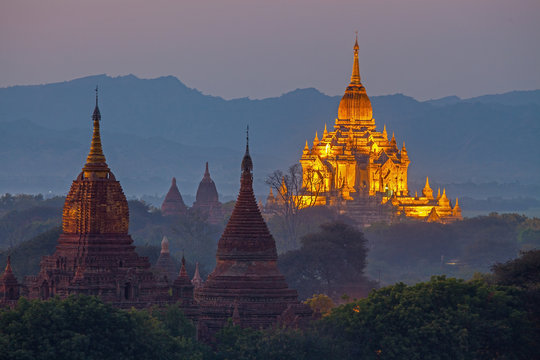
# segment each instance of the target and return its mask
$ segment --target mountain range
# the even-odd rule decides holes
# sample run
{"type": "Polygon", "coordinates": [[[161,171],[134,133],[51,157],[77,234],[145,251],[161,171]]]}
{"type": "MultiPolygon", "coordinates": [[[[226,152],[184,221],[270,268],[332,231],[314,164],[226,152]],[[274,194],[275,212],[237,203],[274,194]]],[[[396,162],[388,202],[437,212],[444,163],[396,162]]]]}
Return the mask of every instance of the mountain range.
{"type": "MultiPolygon", "coordinates": [[[[264,180],[275,169],[284,169],[298,161],[306,140],[311,144],[316,131],[322,134],[325,124],[332,128],[341,96],[328,96],[313,88],[293,90],[278,97],[256,100],[244,98],[228,100],[204,94],[188,87],[175,77],[170,76],[151,79],[140,79],[133,75],[115,77],[96,75],[58,83],[0,88],[0,192],[65,193],[83,165],[90,143],[95,86],[99,86],[99,104],[102,116],[102,141],[107,161],[128,195],[163,194],[168,190],[171,177],[175,176],[182,194],[194,194],[208,160],[211,174],[221,194],[234,195],[239,187],[240,162],[245,149],[245,127],[250,126],[250,149],[254,162],[255,189],[259,194],[268,193],[264,180]]],[[[497,182],[533,185],[540,183],[540,90],[514,92],[463,99],[453,96],[421,102],[401,94],[370,97],[376,122],[379,129],[386,125],[389,136],[394,132],[399,145],[405,141],[411,162],[409,177],[412,186],[421,186],[427,175],[434,184],[497,182]]],[[[540,197],[536,187],[532,197],[540,197]]]]}

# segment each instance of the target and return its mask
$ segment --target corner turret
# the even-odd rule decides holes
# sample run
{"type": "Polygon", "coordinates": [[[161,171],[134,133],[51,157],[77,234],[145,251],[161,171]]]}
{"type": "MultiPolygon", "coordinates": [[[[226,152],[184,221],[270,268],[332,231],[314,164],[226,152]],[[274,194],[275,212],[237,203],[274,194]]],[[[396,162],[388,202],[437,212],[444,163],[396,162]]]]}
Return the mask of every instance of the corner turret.
{"type": "Polygon", "coordinates": [[[11,259],[9,254],[7,258],[7,263],[4,272],[0,278],[0,304],[14,304],[18,300],[20,293],[20,286],[16,278],[13,273],[11,266],[11,259]]]}
{"type": "Polygon", "coordinates": [[[429,179],[430,178],[426,177],[426,183],[423,190],[422,191],[423,195],[427,198],[431,200],[433,200],[433,192],[431,188],[430,187],[429,183],[429,179]]]}

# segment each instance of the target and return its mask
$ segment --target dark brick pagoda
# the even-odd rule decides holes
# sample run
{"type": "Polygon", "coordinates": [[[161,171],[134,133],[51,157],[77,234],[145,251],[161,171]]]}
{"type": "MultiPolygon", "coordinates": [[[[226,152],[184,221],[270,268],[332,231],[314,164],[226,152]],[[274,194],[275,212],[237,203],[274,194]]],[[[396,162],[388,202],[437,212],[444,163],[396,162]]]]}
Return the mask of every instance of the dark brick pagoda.
{"type": "Polygon", "coordinates": [[[208,222],[212,224],[216,224],[223,221],[223,213],[217,190],[214,181],[211,179],[209,171],[208,162],[206,162],[206,167],[205,172],[201,181],[199,184],[196,195],[196,201],[193,203],[192,210],[199,212],[207,217],[208,222]]]}
{"type": "Polygon", "coordinates": [[[161,211],[163,216],[170,216],[179,217],[183,215],[187,212],[187,208],[184,202],[180,192],[177,186],[175,177],[173,177],[171,186],[161,206],[161,211]]]}
{"type": "MultiPolygon", "coordinates": [[[[25,295],[31,298],[47,299],[53,296],[67,297],[72,294],[94,295],[121,308],[142,308],[157,304],[173,303],[181,299],[170,294],[169,287],[165,277],[154,275],[148,259],[137,254],[131,237],[128,233],[129,219],[128,204],[121,186],[107,165],[102,149],[100,137],[100,123],[101,117],[96,97],[96,106],[92,117],[94,128],[90,151],[82,171],[73,183],[66,199],[63,211],[63,232],[59,238],[55,253],[42,259],[40,271],[37,276],[27,277],[25,283],[26,287],[25,295]]],[[[186,311],[187,316],[196,316],[196,308],[190,307],[186,311]]]]}
{"type": "Polygon", "coordinates": [[[242,162],[241,187],[232,215],[218,243],[217,264],[214,270],[208,277],[202,288],[196,289],[195,298],[199,304],[201,313],[199,318],[202,338],[207,338],[224,326],[229,318],[233,318],[235,324],[257,328],[265,328],[278,323],[294,325],[311,316],[310,307],[299,302],[296,290],[289,289],[284,277],[277,268],[277,253],[274,239],[270,233],[257,205],[252,186],[252,161],[246,144],[246,152],[242,162]]]}
{"type": "Polygon", "coordinates": [[[7,258],[7,263],[4,272],[0,278],[0,304],[10,306],[14,306],[19,298],[20,286],[16,278],[13,273],[11,266],[11,260],[9,255],[7,258]]]}

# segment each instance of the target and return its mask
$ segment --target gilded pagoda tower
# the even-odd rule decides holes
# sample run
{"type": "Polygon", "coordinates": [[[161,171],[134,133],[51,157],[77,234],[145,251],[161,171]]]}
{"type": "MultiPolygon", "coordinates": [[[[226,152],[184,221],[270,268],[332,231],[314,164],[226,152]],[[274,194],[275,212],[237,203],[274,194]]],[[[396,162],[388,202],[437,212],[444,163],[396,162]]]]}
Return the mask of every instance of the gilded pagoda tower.
{"type": "Polygon", "coordinates": [[[386,127],[381,131],[377,131],[370,100],[361,79],[359,68],[358,38],[354,45],[353,67],[350,81],[340,102],[333,129],[328,130],[326,124],[320,140],[317,132],[311,146],[306,142],[300,161],[303,172],[303,186],[307,191],[307,195],[300,196],[298,200],[302,206],[323,205],[339,207],[340,211],[347,213],[365,225],[375,221],[389,220],[396,216],[402,215],[426,219],[433,210],[445,223],[462,217],[460,210],[454,211],[449,201],[425,197],[410,197],[408,185],[408,170],[410,159],[405,144],[400,149],[393,133],[389,140],[386,127]]]}

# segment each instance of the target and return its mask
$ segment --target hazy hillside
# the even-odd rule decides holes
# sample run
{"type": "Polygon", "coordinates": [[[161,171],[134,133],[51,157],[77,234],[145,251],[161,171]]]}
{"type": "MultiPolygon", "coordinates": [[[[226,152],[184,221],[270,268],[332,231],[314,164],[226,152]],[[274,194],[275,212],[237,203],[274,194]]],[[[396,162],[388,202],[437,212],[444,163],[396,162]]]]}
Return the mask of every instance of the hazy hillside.
{"type": "MultiPolygon", "coordinates": [[[[322,132],[325,123],[332,127],[340,97],[327,96],[314,89],[299,89],[275,98],[259,100],[241,99],[227,100],[203,94],[182,84],[179,80],[171,76],[147,80],[132,75],[112,78],[102,74],[61,83],[0,88],[0,192],[65,192],[83,164],[89,146],[94,87],[99,84],[104,149],[110,165],[128,194],[161,194],[167,191],[172,176],[177,176],[181,192],[193,195],[203,173],[205,161],[209,161],[211,173],[221,193],[234,194],[238,187],[239,164],[244,150],[245,126],[250,125],[251,150],[254,158],[256,191],[265,193],[264,177],[275,168],[287,166],[297,161],[306,139],[311,142],[316,130],[322,132]]],[[[412,182],[422,182],[427,174],[437,183],[468,182],[518,182],[522,184],[534,184],[540,182],[540,148],[537,140],[540,136],[540,90],[483,96],[469,99],[450,97],[422,102],[400,94],[388,96],[371,97],[376,121],[380,129],[385,123],[389,133],[395,132],[399,145],[405,140],[412,162],[409,175],[412,182]]]]}

